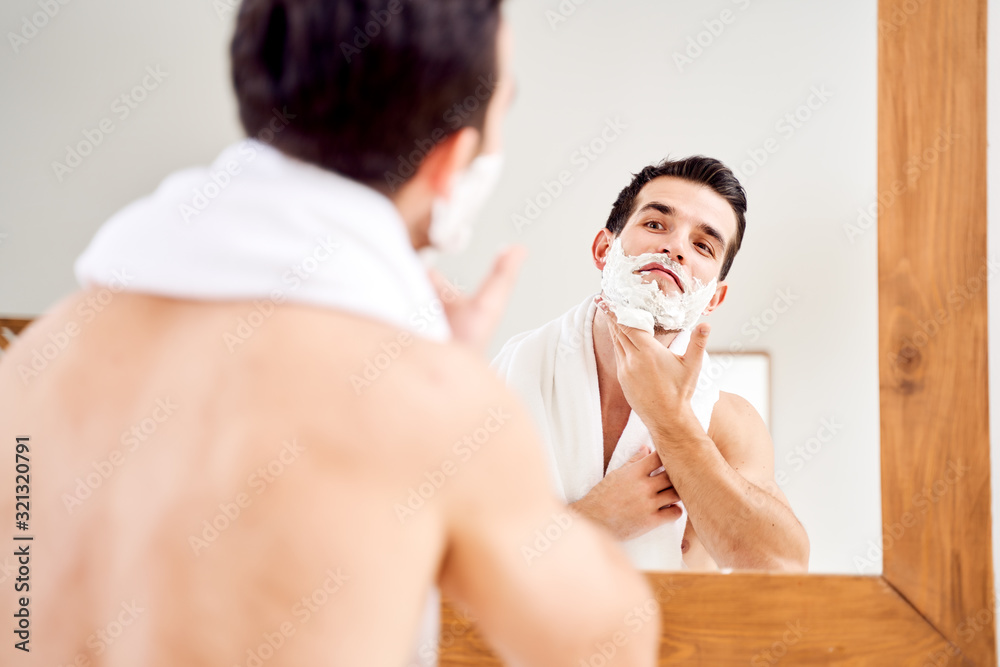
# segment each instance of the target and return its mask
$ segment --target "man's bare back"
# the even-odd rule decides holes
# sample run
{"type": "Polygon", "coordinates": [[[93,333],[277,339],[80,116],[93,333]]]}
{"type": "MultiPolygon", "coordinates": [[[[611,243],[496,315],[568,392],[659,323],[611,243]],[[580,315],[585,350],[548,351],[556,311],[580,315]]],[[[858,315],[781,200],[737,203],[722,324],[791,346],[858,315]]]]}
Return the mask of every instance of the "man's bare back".
{"type": "MultiPolygon", "coordinates": [[[[253,664],[253,656],[271,655],[266,664],[401,665],[411,655],[430,582],[438,581],[445,593],[468,605],[503,654],[538,664],[572,664],[596,640],[621,630],[631,607],[649,598],[648,590],[607,537],[576,516],[547,552],[528,562],[521,548],[559,517],[569,515],[548,493],[539,447],[524,413],[481,361],[457,346],[426,342],[383,324],[330,310],[283,304],[230,353],[223,336],[254,309],[253,303],[195,303],[122,292],[89,323],[81,318],[85,291],[62,302],[25,333],[0,364],[0,434],[8,445],[20,434],[31,437],[32,664],[150,665],[253,664]],[[72,321],[80,330],[36,377],[22,378],[19,368],[31,368],[32,355],[72,321]],[[365,387],[351,382],[384,351],[380,344],[403,340],[400,353],[365,387]],[[594,568],[609,574],[595,581],[594,568]]],[[[618,655],[625,665],[659,632],[656,617],[618,655]]],[[[0,466],[4,489],[14,489],[14,466],[0,466]]],[[[13,517],[13,497],[4,493],[1,516],[13,517]]]]}

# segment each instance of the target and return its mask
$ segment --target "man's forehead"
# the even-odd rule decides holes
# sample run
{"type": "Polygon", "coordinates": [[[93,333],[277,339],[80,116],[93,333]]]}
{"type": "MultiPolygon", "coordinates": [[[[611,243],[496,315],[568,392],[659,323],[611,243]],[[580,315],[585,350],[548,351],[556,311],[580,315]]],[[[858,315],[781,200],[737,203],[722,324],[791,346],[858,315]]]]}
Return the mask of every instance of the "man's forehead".
{"type": "Polygon", "coordinates": [[[699,222],[704,222],[716,227],[725,235],[726,239],[731,239],[736,234],[736,214],[729,202],[710,186],[674,176],[660,176],[646,183],[637,195],[633,215],[637,214],[650,203],[660,203],[675,209],[678,214],[692,216],[699,222]]]}

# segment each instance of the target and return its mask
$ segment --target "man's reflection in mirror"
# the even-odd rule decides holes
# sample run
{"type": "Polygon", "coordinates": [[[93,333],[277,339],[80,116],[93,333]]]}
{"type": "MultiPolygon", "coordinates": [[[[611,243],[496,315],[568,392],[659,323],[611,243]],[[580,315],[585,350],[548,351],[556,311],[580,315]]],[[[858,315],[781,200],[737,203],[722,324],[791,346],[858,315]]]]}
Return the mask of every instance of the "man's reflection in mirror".
{"type": "Polygon", "coordinates": [[[620,193],[592,246],[593,263],[602,273],[602,291],[538,329],[514,336],[493,362],[507,382],[521,394],[542,429],[554,485],[573,509],[607,527],[624,545],[636,567],[651,570],[733,570],[806,571],[809,552],[809,538],[774,479],[774,449],[768,429],[753,406],[742,397],[720,390],[708,370],[708,325],[697,320],[724,304],[728,290],[727,278],[746,229],[747,194],[732,171],[718,160],[698,155],[680,160],[666,160],[640,170],[620,193]]]}

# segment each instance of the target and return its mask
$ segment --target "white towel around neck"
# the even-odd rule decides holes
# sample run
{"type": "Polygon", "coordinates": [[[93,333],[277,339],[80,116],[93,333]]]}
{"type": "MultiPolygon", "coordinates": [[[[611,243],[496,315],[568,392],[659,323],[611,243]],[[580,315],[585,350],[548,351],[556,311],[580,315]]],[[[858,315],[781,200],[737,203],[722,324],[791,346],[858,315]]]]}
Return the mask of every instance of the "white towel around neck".
{"type": "MultiPolygon", "coordinates": [[[[105,223],[75,265],[76,280],[84,287],[93,285],[192,300],[264,300],[297,302],[343,310],[385,321],[434,340],[450,339],[450,329],[423,265],[412,246],[404,221],[388,198],[369,187],[313,165],[286,156],[277,150],[252,139],[225,148],[210,167],[185,169],[169,175],[152,194],[125,207],[105,223]]],[[[438,591],[432,585],[419,631],[416,651],[408,665],[435,666],[440,620],[438,591]]]]}
{"type": "Polygon", "coordinates": [[[210,167],[186,169],[170,174],[153,193],[126,206],[104,224],[74,266],[80,285],[121,286],[130,291],[194,300],[285,300],[345,310],[383,320],[436,340],[449,339],[450,330],[440,308],[430,307],[438,300],[424,266],[412,246],[405,224],[391,200],[373,189],[332,172],[289,157],[263,143],[250,139],[225,148],[210,167]]]}
{"type": "MultiPolygon", "coordinates": [[[[562,316],[537,329],[516,336],[507,342],[493,362],[493,366],[526,403],[538,426],[546,445],[552,482],[557,492],[565,502],[572,503],[583,497],[604,478],[604,446],[600,396],[592,329],[597,306],[592,295],[562,316]]],[[[646,570],[676,570],[684,568],[681,547],[687,517],[686,508],[680,518],[622,544],[636,568],[646,570]]],[[[653,450],[651,435],[633,410],[609,462],[608,473],[622,466],[646,444],[653,450]]],[[[717,383],[708,375],[709,359],[706,353],[692,404],[693,412],[706,432],[719,394],[717,383]]],[[[685,354],[690,337],[690,331],[679,333],[667,348],[679,355],[685,354]]]]}

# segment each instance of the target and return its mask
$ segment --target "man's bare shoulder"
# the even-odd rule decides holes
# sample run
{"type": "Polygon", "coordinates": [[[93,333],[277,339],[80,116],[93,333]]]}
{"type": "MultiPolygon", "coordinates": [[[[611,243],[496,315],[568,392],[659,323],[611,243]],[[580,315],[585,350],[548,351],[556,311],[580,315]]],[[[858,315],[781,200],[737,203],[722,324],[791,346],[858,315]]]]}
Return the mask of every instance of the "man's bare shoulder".
{"type": "MultiPolygon", "coordinates": [[[[14,367],[30,365],[32,351],[47,341],[49,333],[62,331],[68,322],[77,323],[72,342],[50,367],[77,367],[83,375],[105,378],[106,391],[122,394],[116,402],[124,405],[144,387],[185,396],[228,422],[230,414],[240,414],[239,421],[258,434],[274,431],[312,434],[335,457],[330,461],[343,468],[346,458],[363,466],[379,457],[367,456],[375,450],[409,467],[426,466],[455,443],[497,421],[491,415],[509,415],[518,410],[512,395],[478,355],[456,343],[436,342],[387,323],[340,310],[288,303],[262,309],[256,302],[197,302],[126,293],[118,294],[95,318],[81,318],[79,311],[93,295],[85,291],[70,296],[32,326],[5,365],[13,398],[21,397],[14,367]]],[[[73,375],[59,385],[74,386],[73,375]]],[[[59,375],[46,370],[46,381],[59,375]]]]}
{"type": "Polygon", "coordinates": [[[527,411],[480,355],[458,343],[431,341],[383,323],[336,317],[312,330],[306,340],[296,346],[297,366],[308,369],[306,381],[299,377],[294,402],[310,407],[301,417],[325,435],[330,447],[329,463],[343,470],[346,456],[354,471],[377,467],[379,483],[388,488],[435,489],[428,493],[452,526],[466,525],[466,513],[480,517],[502,515],[519,502],[536,501],[548,492],[543,451],[527,411]],[[316,339],[337,340],[336,351],[317,343],[316,339]],[[518,480],[516,493],[509,480],[518,480]],[[334,328],[340,332],[335,339],[330,336],[334,328]]]}
{"type": "Polygon", "coordinates": [[[389,324],[341,312],[301,309],[276,322],[274,337],[266,347],[286,347],[282,363],[272,365],[272,371],[280,375],[300,404],[314,406],[311,414],[350,419],[375,433],[404,431],[409,440],[432,444],[431,451],[445,446],[489,422],[492,414],[509,414],[515,399],[481,357],[459,343],[433,341],[389,324]]]}
{"type": "Polygon", "coordinates": [[[764,426],[763,420],[754,406],[746,398],[734,393],[721,391],[712,415],[712,424],[721,419],[720,423],[735,420],[745,425],[754,422],[764,426]]]}
{"type": "Polygon", "coordinates": [[[426,391],[453,392],[455,400],[461,400],[471,386],[482,390],[502,388],[502,383],[489,369],[485,360],[463,345],[449,341],[439,342],[390,324],[338,311],[318,311],[303,309],[298,312],[291,312],[283,327],[275,332],[278,337],[288,337],[288,352],[300,363],[312,365],[329,380],[334,380],[350,389],[358,397],[407,390],[418,384],[426,391]]]}
{"type": "Polygon", "coordinates": [[[737,470],[762,457],[773,460],[773,445],[769,432],[760,415],[750,402],[741,396],[728,392],[720,391],[718,400],[713,410],[708,433],[728,462],[737,470]]]}

